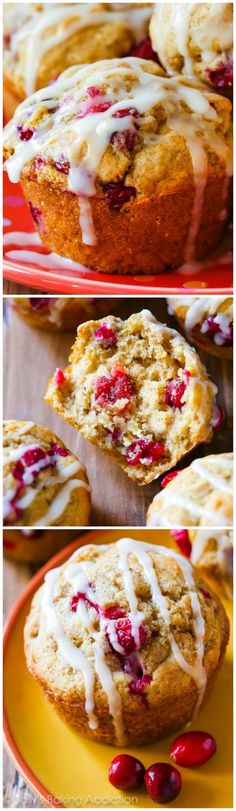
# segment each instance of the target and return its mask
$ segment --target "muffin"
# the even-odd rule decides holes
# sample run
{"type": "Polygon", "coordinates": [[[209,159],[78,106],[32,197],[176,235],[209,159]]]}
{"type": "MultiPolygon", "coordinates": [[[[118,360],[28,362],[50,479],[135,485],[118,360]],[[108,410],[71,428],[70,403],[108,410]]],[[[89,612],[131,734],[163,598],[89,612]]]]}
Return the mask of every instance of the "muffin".
{"type": "Polygon", "coordinates": [[[98,60],[123,56],[147,34],[151,10],[150,4],[124,4],[117,8],[117,4],[107,3],[85,4],[49,3],[43,4],[31,3],[21,4],[7,2],[4,6],[4,111],[8,120],[12,115],[19,102],[38,89],[46,86],[55,80],[61,72],[73,65],[94,62],[98,60]]]}
{"type": "Polygon", "coordinates": [[[228,297],[220,296],[209,296],[191,297],[186,296],[175,298],[172,297],[167,299],[168,307],[168,312],[176,317],[181,328],[186,334],[188,339],[210,354],[225,360],[231,360],[233,355],[233,299],[228,297]]]}
{"type": "Polygon", "coordinates": [[[40,329],[52,332],[68,330],[73,330],[82,322],[87,319],[104,316],[116,307],[117,299],[101,298],[71,298],[34,297],[30,298],[22,297],[16,297],[10,300],[16,313],[30,325],[40,329]]]}
{"type": "Polygon", "coordinates": [[[194,77],[221,91],[232,89],[233,73],[233,3],[213,3],[209,4],[204,2],[191,4],[183,3],[155,3],[150,25],[150,33],[152,45],[165,69],[171,74],[182,74],[194,77]]]}
{"type": "Polygon", "coordinates": [[[32,422],[8,420],[4,422],[3,434],[4,459],[3,478],[3,516],[5,525],[38,527],[43,526],[79,526],[88,524],[90,510],[90,491],[86,473],[79,461],[66,447],[60,438],[46,427],[37,425],[32,422]]]}
{"type": "Polygon", "coordinates": [[[106,744],[125,745],[139,745],[163,737],[194,718],[213,685],[223,658],[228,638],[228,620],[219,598],[214,593],[205,592],[205,584],[197,570],[179,554],[168,548],[126,538],[106,547],[92,546],[81,547],[63,566],[48,572],[43,585],[35,594],[25,628],[25,651],[27,666],[55,707],[69,723],[85,736],[106,744]]]}
{"type": "Polygon", "coordinates": [[[124,321],[113,316],[107,317],[105,321],[90,321],[80,326],[77,331],[77,337],[69,358],[70,364],[63,373],[61,369],[59,382],[57,373],[50,380],[45,399],[64,419],[75,426],[85,438],[109,454],[138,485],[147,484],[177,463],[184,455],[201,442],[211,440],[213,430],[212,425],[216,387],[209,380],[205,369],[195,352],[177,332],[158,322],[149,310],[143,310],[124,321]]]}
{"type": "Polygon", "coordinates": [[[164,489],[157,494],[149,507],[147,515],[147,526],[174,527],[225,527],[233,525],[233,453],[223,453],[203,457],[195,460],[185,469],[171,474],[166,484],[163,480],[164,489]]]}
{"type": "Polygon", "coordinates": [[[190,529],[189,536],[192,546],[191,561],[200,571],[203,578],[210,583],[212,587],[230,599],[232,599],[233,585],[233,530],[217,530],[190,529]]]}
{"type": "Polygon", "coordinates": [[[48,530],[26,529],[21,530],[17,529],[6,530],[6,528],[3,532],[3,546],[4,556],[18,562],[27,563],[42,563],[47,560],[53,555],[73,540],[78,535],[78,531],[69,530],[48,530]]]}
{"type": "Polygon", "coordinates": [[[106,272],[155,274],[194,259],[202,259],[212,251],[220,241],[225,229],[230,209],[232,164],[231,159],[231,102],[185,78],[167,78],[157,63],[135,57],[102,61],[88,66],[68,68],[53,84],[31,96],[17,108],[14,118],[5,128],[5,168],[12,183],[20,181],[40,238],[49,250],[97,271],[106,272]]]}

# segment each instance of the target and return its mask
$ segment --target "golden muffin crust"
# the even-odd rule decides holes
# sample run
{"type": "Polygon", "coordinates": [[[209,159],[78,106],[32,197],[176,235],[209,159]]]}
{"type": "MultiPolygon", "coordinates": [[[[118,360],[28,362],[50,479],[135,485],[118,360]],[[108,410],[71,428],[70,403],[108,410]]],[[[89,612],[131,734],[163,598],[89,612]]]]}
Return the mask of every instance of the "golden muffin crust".
{"type": "Polygon", "coordinates": [[[200,571],[203,578],[215,589],[228,599],[232,599],[233,593],[233,530],[221,529],[217,530],[212,529],[208,530],[200,529],[189,529],[189,535],[192,545],[191,561],[200,571]]]}
{"type": "Polygon", "coordinates": [[[232,359],[233,351],[233,298],[222,296],[204,296],[198,297],[191,296],[173,297],[167,299],[168,311],[171,315],[175,315],[182,330],[186,333],[188,340],[198,345],[206,351],[215,356],[228,360],[232,359]]]}
{"type": "Polygon", "coordinates": [[[20,180],[36,226],[44,243],[49,249],[99,271],[127,273],[134,272],[154,273],[208,254],[221,238],[230,212],[232,162],[231,155],[231,104],[229,100],[211,93],[187,79],[166,77],[160,67],[152,61],[130,58],[107,60],[84,67],[74,67],[63,73],[56,82],[33,95],[19,106],[12,121],[5,128],[5,167],[12,182],[20,180]]]}
{"type": "Polygon", "coordinates": [[[44,526],[80,526],[88,523],[90,511],[90,490],[86,473],[79,461],[66,447],[60,438],[46,427],[25,421],[8,420],[4,421],[3,432],[4,461],[3,478],[4,520],[6,525],[39,527],[44,526]]]}
{"type": "Polygon", "coordinates": [[[98,741],[119,745],[139,745],[164,736],[193,718],[213,685],[224,654],[229,632],[227,616],[219,599],[213,592],[205,591],[205,585],[196,569],[180,555],[167,548],[125,538],[107,547],[88,546],[80,549],[61,567],[48,572],[43,585],[35,594],[25,628],[25,650],[27,665],[54,706],[73,727],[86,736],[98,741]]]}
{"type": "Polygon", "coordinates": [[[180,527],[192,527],[197,526],[204,527],[223,527],[232,526],[233,522],[233,453],[224,453],[204,457],[193,461],[190,466],[180,471],[166,486],[163,491],[157,494],[149,507],[147,515],[147,526],[180,527]]]}
{"type": "Polygon", "coordinates": [[[116,307],[117,299],[101,298],[55,298],[48,296],[46,297],[35,297],[31,298],[21,297],[15,297],[10,301],[16,313],[25,321],[32,326],[44,330],[51,332],[69,330],[73,330],[86,319],[104,316],[116,307]]]}
{"type": "Polygon", "coordinates": [[[167,72],[195,76],[202,81],[221,89],[232,87],[233,70],[232,65],[233,31],[233,3],[206,3],[192,4],[182,3],[155,3],[150,25],[150,33],[152,44],[167,72]]]}
{"type": "Polygon", "coordinates": [[[80,326],[77,331],[77,337],[69,358],[70,364],[63,373],[60,386],[55,376],[51,378],[45,398],[62,417],[77,428],[85,438],[105,451],[139,484],[147,484],[174,465],[189,451],[202,441],[210,441],[212,437],[212,419],[214,400],[217,389],[209,380],[205,369],[195,352],[177,332],[159,323],[149,311],[145,310],[130,317],[125,321],[110,315],[103,321],[90,321],[80,326]]]}

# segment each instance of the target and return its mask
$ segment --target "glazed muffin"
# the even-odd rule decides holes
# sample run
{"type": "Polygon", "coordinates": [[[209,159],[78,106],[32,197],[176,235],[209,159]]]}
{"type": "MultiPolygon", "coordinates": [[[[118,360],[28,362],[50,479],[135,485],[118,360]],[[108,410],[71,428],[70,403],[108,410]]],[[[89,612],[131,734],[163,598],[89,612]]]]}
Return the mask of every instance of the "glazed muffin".
{"type": "Polygon", "coordinates": [[[179,554],[168,548],[126,538],[106,547],[92,546],[82,547],[61,567],[48,572],[43,585],[35,594],[25,628],[25,652],[28,667],[55,707],[73,727],[86,736],[103,743],[119,745],[139,745],[163,737],[194,718],[213,685],[223,658],[228,638],[228,620],[219,598],[213,593],[205,592],[205,584],[197,570],[179,554]]]}
{"type": "Polygon", "coordinates": [[[58,370],[49,383],[46,399],[62,417],[77,428],[85,438],[105,451],[140,485],[147,484],[174,465],[188,452],[202,441],[210,442],[213,431],[212,424],[214,409],[214,399],[217,389],[209,380],[205,369],[195,352],[177,332],[159,323],[149,311],[145,310],[124,320],[109,315],[105,321],[90,321],[80,326],[77,331],[77,337],[70,356],[70,364],[58,379],[58,370]]]}
{"type": "Polygon", "coordinates": [[[117,8],[116,4],[106,3],[72,4],[62,3],[30,4],[6,3],[4,7],[4,112],[9,119],[19,102],[36,90],[46,86],[55,80],[61,72],[73,65],[94,62],[98,60],[123,56],[147,34],[151,8],[150,4],[124,4],[117,8]]]}
{"type": "Polygon", "coordinates": [[[171,74],[182,74],[195,77],[221,91],[232,89],[233,73],[233,3],[213,3],[209,4],[204,2],[192,4],[184,3],[155,3],[150,25],[150,33],[152,45],[165,69],[171,74]]]}
{"type": "Polygon", "coordinates": [[[156,495],[148,510],[147,521],[147,526],[178,527],[225,527],[233,525],[233,453],[222,453],[203,457],[195,460],[184,470],[174,472],[163,481],[164,489],[156,495]]]}
{"type": "Polygon", "coordinates": [[[78,536],[78,531],[68,530],[47,530],[27,529],[21,530],[17,529],[5,530],[3,532],[3,546],[4,556],[18,562],[27,563],[42,563],[48,559],[78,536]]]}
{"type": "Polygon", "coordinates": [[[226,360],[231,360],[233,355],[233,299],[228,297],[220,296],[209,296],[191,297],[186,296],[176,298],[172,297],[167,299],[168,307],[168,312],[176,317],[181,328],[185,332],[188,339],[210,354],[226,360]]]}
{"type": "Polygon", "coordinates": [[[61,439],[46,427],[37,425],[32,422],[8,420],[4,422],[3,434],[4,461],[3,474],[3,516],[5,525],[38,527],[43,526],[79,526],[88,524],[90,510],[90,491],[86,473],[79,461],[65,446],[61,439]]]}
{"type": "Polygon", "coordinates": [[[194,565],[198,567],[204,579],[225,596],[232,600],[233,584],[233,530],[213,530],[193,529],[189,531],[189,535],[192,546],[191,560],[194,565]]]}
{"type": "Polygon", "coordinates": [[[16,297],[10,301],[16,313],[31,326],[51,332],[69,330],[73,330],[86,319],[96,318],[104,316],[116,307],[117,299],[101,298],[76,298],[72,297],[68,298],[36,297],[29,298],[23,297],[16,297]]]}
{"type": "Polygon", "coordinates": [[[208,255],[219,242],[224,232],[230,209],[232,164],[231,159],[231,102],[182,77],[168,78],[155,62],[133,57],[103,61],[89,66],[68,68],[52,85],[39,91],[20,105],[5,130],[5,167],[12,182],[20,181],[35,224],[43,242],[49,250],[78,262],[96,271],[127,273],[156,273],[208,255]]]}

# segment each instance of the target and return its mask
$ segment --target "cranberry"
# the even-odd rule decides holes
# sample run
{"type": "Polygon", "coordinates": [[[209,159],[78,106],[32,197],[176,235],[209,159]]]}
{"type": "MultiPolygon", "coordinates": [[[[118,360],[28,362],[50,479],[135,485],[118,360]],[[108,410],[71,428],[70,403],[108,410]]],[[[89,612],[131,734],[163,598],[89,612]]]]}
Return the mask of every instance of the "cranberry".
{"type": "Polygon", "coordinates": [[[57,366],[56,371],[54,377],[54,383],[57,389],[64,385],[66,378],[62,369],[58,367],[57,366]]]}
{"type": "Polygon", "coordinates": [[[221,430],[220,429],[225,419],[225,414],[224,410],[221,406],[214,404],[213,409],[212,422],[212,426],[215,431],[221,430]]]}
{"type": "Polygon", "coordinates": [[[32,466],[36,464],[40,461],[44,459],[45,459],[45,451],[39,447],[37,448],[26,451],[25,452],[22,457],[26,466],[32,466]]]}
{"type": "Polygon", "coordinates": [[[143,40],[139,43],[140,44],[131,50],[130,56],[133,56],[144,59],[151,60],[158,62],[157,54],[154,51],[152,47],[150,38],[148,36],[147,38],[143,40]]]}
{"type": "Polygon", "coordinates": [[[85,103],[84,107],[81,108],[80,112],[76,115],[76,119],[82,119],[88,115],[91,114],[101,113],[106,111],[107,110],[112,106],[112,102],[110,101],[104,102],[106,101],[95,104],[91,102],[85,103]]]}
{"type": "Polygon", "coordinates": [[[17,126],[17,130],[19,134],[20,140],[25,141],[29,141],[32,137],[34,133],[34,129],[33,129],[29,127],[23,127],[22,125],[18,124],[17,126]]]}
{"type": "Polygon", "coordinates": [[[99,605],[90,600],[90,598],[83,592],[77,592],[77,594],[72,596],[70,599],[70,607],[71,611],[76,612],[80,600],[84,601],[89,607],[93,608],[96,612],[96,613],[100,614],[100,609],[99,605]]]}
{"type": "Polygon", "coordinates": [[[124,754],[119,754],[112,761],[109,768],[109,780],[112,785],[119,790],[128,791],[139,787],[143,782],[145,771],[143,764],[137,759],[130,755],[124,754]]]}
{"type": "Polygon", "coordinates": [[[39,227],[41,226],[42,212],[30,202],[29,203],[30,211],[34,221],[39,227]]]}
{"type": "Polygon", "coordinates": [[[185,529],[181,530],[173,530],[172,529],[171,534],[174,538],[181,552],[185,557],[190,558],[191,556],[192,546],[189,538],[188,531],[185,529]]]}
{"type": "Polygon", "coordinates": [[[174,762],[183,767],[195,768],[200,766],[207,762],[216,752],[216,741],[211,734],[201,731],[193,731],[191,732],[187,732],[182,734],[175,739],[170,750],[170,755],[174,762]]]}
{"type": "Polygon", "coordinates": [[[114,112],[112,116],[114,118],[121,118],[129,116],[136,117],[139,115],[138,111],[137,109],[133,107],[134,108],[129,108],[119,109],[114,112]]]}
{"type": "Polygon", "coordinates": [[[211,595],[210,592],[205,589],[204,589],[200,587],[199,590],[203,595],[205,599],[211,599],[211,595]]]}
{"type": "Polygon", "coordinates": [[[126,409],[133,394],[133,384],[130,378],[121,367],[115,367],[108,377],[104,376],[100,377],[95,380],[95,400],[98,405],[105,408],[115,404],[117,400],[125,401],[124,402],[119,410],[124,410],[126,409]]]}
{"type": "Polygon", "coordinates": [[[161,487],[164,488],[168,485],[168,483],[176,477],[180,471],[175,471],[168,473],[161,481],[161,487]]]}
{"type": "Polygon", "coordinates": [[[70,164],[68,160],[63,156],[62,155],[58,161],[53,161],[53,164],[56,169],[60,172],[65,174],[66,175],[70,174],[69,173],[70,168],[70,164]]]}
{"type": "Polygon", "coordinates": [[[140,680],[144,675],[143,669],[138,657],[136,653],[134,652],[127,656],[120,656],[120,660],[122,668],[125,673],[136,677],[136,680],[140,680]]]}
{"type": "Polygon", "coordinates": [[[144,674],[142,677],[132,681],[129,685],[129,689],[132,694],[137,695],[142,695],[146,687],[151,683],[152,679],[152,677],[148,674],[144,674]]]}
{"type": "Polygon", "coordinates": [[[34,167],[35,169],[39,169],[46,165],[47,163],[46,159],[44,157],[40,156],[39,156],[35,159],[34,163],[34,167]]]}
{"type": "Polygon", "coordinates": [[[140,439],[136,438],[128,447],[126,451],[126,460],[129,465],[135,466],[141,462],[148,465],[154,461],[158,461],[160,457],[165,454],[165,449],[163,444],[158,441],[156,442],[144,439],[140,439]]]}
{"type": "Polygon", "coordinates": [[[139,644],[137,645],[134,638],[133,633],[133,628],[131,620],[128,618],[123,619],[118,619],[115,623],[115,630],[117,635],[118,641],[121,646],[126,654],[132,653],[134,650],[139,649],[144,645],[147,639],[147,634],[146,630],[143,625],[140,625],[139,630],[139,644]]]}
{"type": "Polygon", "coordinates": [[[40,310],[44,308],[49,306],[51,302],[51,300],[46,298],[40,297],[42,298],[37,297],[39,298],[29,298],[29,302],[33,310],[40,310]]]}
{"type": "Polygon", "coordinates": [[[106,607],[102,609],[102,616],[108,619],[113,620],[125,617],[126,616],[126,612],[121,608],[117,605],[114,604],[106,607]]]}
{"type": "Polygon", "coordinates": [[[223,62],[219,63],[216,68],[211,69],[207,68],[206,70],[206,74],[209,80],[215,87],[220,88],[227,88],[232,86],[233,82],[233,61],[229,58],[225,63],[223,62]]]}
{"type": "Polygon", "coordinates": [[[48,451],[48,455],[50,456],[57,455],[62,457],[66,457],[72,455],[70,450],[57,444],[58,443],[51,443],[50,450],[48,451]]]}
{"type": "Polygon", "coordinates": [[[145,773],[144,780],[146,789],[148,794],[154,802],[157,802],[163,804],[169,803],[177,797],[182,787],[182,780],[181,775],[177,769],[166,763],[155,763],[149,767],[145,773]]]}
{"type": "Polygon", "coordinates": [[[133,151],[137,135],[137,133],[128,129],[126,130],[114,132],[111,136],[110,141],[112,145],[121,150],[126,150],[130,152],[133,151]]]}
{"type": "Polygon", "coordinates": [[[116,345],[117,341],[117,336],[114,330],[112,329],[104,322],[101,326],[97,328],[94,334],[95,339],[100,343],[101,343],[104,348],[108,348],[111,346],[116,345]]]}
{"type": "Polygon", "coordinates": [[[90,98],[94,98],[98,96],[104,96],[105,94],[105,92],[100,88],[95,86],[91,86],[87,88],[87,93],[90,98]]]}
{"type": "Polygon", "coordinates": [[[111,209],[119,211],[124,204],[130,201],[131,198],[136,197],[136,191],[135,187],[131,186],[126,186],[121,180],[116,182],[111,182],[103,185],[105,196],[111,209]]]}
{"type": "Polygon", "coordinates": [[[116,444],[119,444],[121,440],[122,435],[122,431],[118,427],[114,429],[111,434],[112,441],[116,444]]]}
{"type": "Polygon", "coordinates": [[[166,403],[172,407],[181,409],[184,404],[183,399],[187,385],[188,379],[190,376],[189,372],[184,372],[185,379],[178,377],[172,379],[169,383],[166,390],[166,403]]]}

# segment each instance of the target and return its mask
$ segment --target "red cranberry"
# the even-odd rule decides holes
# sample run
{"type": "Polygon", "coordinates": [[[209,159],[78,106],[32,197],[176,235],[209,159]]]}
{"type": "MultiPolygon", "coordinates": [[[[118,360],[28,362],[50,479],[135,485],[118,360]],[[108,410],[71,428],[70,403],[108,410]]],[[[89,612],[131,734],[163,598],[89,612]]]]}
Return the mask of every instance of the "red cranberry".
{"type": "Polygon", "coordinates": [[[126,150],[132,152],[134,148],[135,142],[137,137],[137,133],[129,129],[115,132],[111,135],[110,141],[114,147],[118,148],[122,151],[126,150]]]}
{"type": "Polygon", "coordinates": [[[181,409],[184,404],[183,399],[187,385],[188,379],[190,376],[189,372],[184,372],[185,379],[177,377],[171,380],[168,385],[166,391],[166,403],[172,407],[181,409]]]}
{"type": "Polygon", "coordinates": [[[164,488],[168,485],[168,483],[176,477],[180,471],[175,471],[168,473],[161,481],[161,487],[164,488]]]}
{"type": "Polygon", "coordinates": [[[110,208],[119,211],[124,204],[130,201],[131,198],[136,197],[136,191],[135,187],[131,186],[127,186],[121,181],[108,183],[103,185],[104,192],[110,208]]]}
{"type": "Polygon", "coordinates": [[[100,88],[95,86],[91,86],[87,88],[87,93],[90,98],[94,98],[98,96],[104,96],[105,94],[105,92],[100,88]]]}
{"type": "Polygon", "coordinates": [[[51,300],[46,298],[40,297],[42,298],[36,297],[38,298],[29,298],[29,302],[33,310],[40,310],[46,307],[46,308],[50,306],[51,300]]]}
{"type": "Polygon", "coordinates": [[[224,410],[221,406],[214,404],[213,408],[212,425],[213,429],[216,431],[220,430],[225,419],[225,414],[224,410]]]}
{"type": "Polygon", "coordinates": [[[112,102],[104,102],[106,101],[99,103],[95,104],[90,102],[86,103],[84,106],[76,116],[76,119],[82,119],[88,115],[91,114],[101,113],[106,111],[107,110],[112,106],[112,102]]]}
{"type": "Polygon", "coordinates": [[[80,600],[84,601],[89,607],[93,608],[96,612],[96,613],[100,614],[100,609],[99,605],[90,600],[88,596],[84,593],[82,592],[78,592],[77,594],[72,596],[70,599],[70,607],[71,611],[76,612],[80,600]]]}
{"type": "Polygon", "coordinates": [[[44,157],[40,156],[37,156],[34,162],[34,167],[35,169],[39,169],[46,165],[47,163],[46,159],[44,157]]]}
{"type": "Polygon", "coordinates": [[[112,785],[119,790],[128,791],[138,788],[143,782],[145,771],[143,764],[137,759],[130,755],[124,754],[119,754],[112,761],[109,768],[109,780],[112,785]]]}
{"type": "Polygon", "coordinates": [[[143,40],[139,43],[140,44],[131,50],[130,56],[134,56],[140,58],[150,60],[157,62],[158,62],[157,54],[154,52],[151,43],[151,41],[148,36],[147,38],[143,40]]]}
{"type": "Polygon", "coordinates": [[[132,694],[137,695],[142,695],[146,687],[151,683],[152,679],[152,677],[148,674],[144,674],[142,677],[132,681],[129,685],[129,689],[132,694]]]}
{"type": "Polygon", "coordinates": [[[23,459],[26,466],[32,466],[36,464],[40,461],[44,459],[45,459],[45,452],[40,447],[26,451],[22,456],[22,460],[23,459]]]}
{"type": "Polygon", "coordinates": [[[72,455],[70,450],[57,444],[58,443],[52,443],[48,452],[49,457],[50,456],[55,455],[63,457],[66,457],[72,455]]]}
{"type": "Polygon", "coordinates": [[[70,164],[68,160],[63,156],[62,155],[58,161],[53,161],[53,164],[56,169],[60,172],[65,174],[66,175],[70,174],[69,173],[70,168],[70,164]]]}
{"type": "Polygon", "coordinates": [[[121,118],[129,116],[136,117],[139,115],[138,111],[137,109],[133,107],[134,108],[129,108],[119,109],[114,112],[112,116],[114,118],[121,118]]]}
{"type": "Polygon", "coordinates": [[[193,768],[201,766],[209,760],[216,753],[216,741],[211,734],[201,731],[194,731],[188,732],[182,734],[175,739],[170,750],[170,756],[179,766],[193,768]]]}
{"type": "Polygon", "coordinates": [[[233,61],[229,58],[226,63],[223,62],[219,63],[217,67],[212,69],[206,68],[206,74],[209,80],[215,87],[220,88],[227,88],[232,86],[233,82],[233,61]]]}
{"type": "Polygon", "coordinates": [[[205,589],[204,589],[200,587],[199,590],[203,595],[205,599],[211,599],[211,595],[210,592],[205,589]]]}
{"type": "Polygon", "coordinates": [[[126,654],[132,653],[133,651],[141,648],[145,643],[147,639],[147,634],[146,630],[143,625],[140,625],[139,630],[139,644],[137,645],[134,638],[133,633],[133,628],[131,620],[128,618],[123,619],[118,619],[115,623],[115,630],[117,635],[118,641],[121,646],[126,654]]]}
{"type": "Polygon", "coordinates": [[[167,763],[155,763],[149,767],[145,773],[144,781],[147,792],[153,801],[161,804],[165,804],[170,802],[176,798],[180,792],[182,785],[182,779],[179,771],[167,763]]]}
{"type": "Polygon", "coordinates": [[[121,367],[116,367],[108,377],[104,376],[100,377],[95,380],[95,400],[98,405],[105,408],[115,404],[117,400],[125,400],[124,404],[120,408],[122,411],[126,409],[133,394],[133,384],[130,378],[121,367]]]}
{"type": "Polygon", "coordinates": [[[117,341],[117,336],[114,330],[109,327],[106,323],[102,323],[101,326],[97,328],[94,334],[95,339],[100,343],[101,343],[104,348],[108,348],[114,345],[116,345],[117,341]]]}
{"type": "Polygon", "coordinates": [[[35,223],[40,227],[42,223],[41,224],[42,216],[42,212],[30,202],[29,203],[30,211],[32,216],[35,223]]]}
{"type": "Polygon", "coordinates": [[[116,444],[119,444],[121,440],[122,435],[122,431],[118,427],[114,429],[111,434],[112,441],[116,444]]]}
{"type": "Polygon", "coordinates": [[[129,465],[134,466],[138,465],[141,461],[148,465],[154,461],[158,461],[160,457],[165,454],[165,449],[164,444],[158,441],[156,442],[144,439],[136,439],[129,445],[126,451],[126,460],[129,465]]]}
{"type": "Polygon", "coordinates": [[[135,680],[140,680],[144,675],[143,668],[136,653],[134,652],[127,656],[123,656],[119,655],[120,660],[122,668],[125,673],[129,675],[135,676],[135,680]]]}
{"type": "Polygon", "coordinates": [[[174,538],[181,552],[185,557],[190,558],[192,549],[192,545],[189,538],[188,531],[184,529],[182,530],[171,530],[171,534],[174,538]]]}
{"type": "Polygon", "coordinates": [[[34,129],[33,129],[29,127],[23,127],[22,125],[18,124],[17,126],[17,130],[19,134],[20,140],[25,141],[29,141],[32,137],[34,133],[34,129]]]}
{"type": "Polygon", "coordinates": [[[126,612],[121,608],[117,605],[114,604],[106,607],[102,609],[102,616],[108,619],[113,620],[125,617],[126,616],[126,612]]]}
{"type": "Polygon", "coordinates": [[[62,369],[58,367],[57,368],[54,377],[54,383],[57,389],[64,385],[66,378],[62,369]]]}

